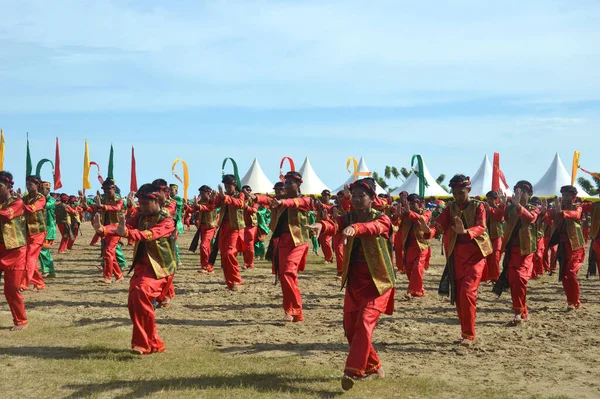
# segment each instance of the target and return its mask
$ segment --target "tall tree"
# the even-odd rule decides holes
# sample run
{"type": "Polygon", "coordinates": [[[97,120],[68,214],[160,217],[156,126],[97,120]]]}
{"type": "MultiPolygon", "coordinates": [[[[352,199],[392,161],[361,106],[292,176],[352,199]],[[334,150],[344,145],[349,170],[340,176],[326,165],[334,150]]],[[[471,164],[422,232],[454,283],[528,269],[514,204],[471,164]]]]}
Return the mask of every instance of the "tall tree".
{"type": "Polygon", "coordinates": [[[576,180],[579,184],[588,195],[593,196],[597,195],[600,190],[600,179],[595,178],[597,177],[592,177],[592,178],[594,182],[594,183],[593,184],[591,181],[584,177],[580,177],[576,180]],[[596,187],[594,187],[595,182],[596,187]]]}

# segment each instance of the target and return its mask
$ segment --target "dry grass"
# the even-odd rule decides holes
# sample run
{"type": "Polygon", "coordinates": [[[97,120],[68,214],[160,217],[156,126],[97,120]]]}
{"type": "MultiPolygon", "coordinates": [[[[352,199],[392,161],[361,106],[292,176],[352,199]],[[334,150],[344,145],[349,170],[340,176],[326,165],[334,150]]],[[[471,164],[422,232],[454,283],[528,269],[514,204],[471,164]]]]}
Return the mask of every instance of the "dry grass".
{"type": "MultiPolygon", "coordinates": [[[[460,333],[453,308],[435,295],[435,287],[441,273],[442,258],[436,255],[426,281],[429,294],[424,300],[407,303],[396,300],[396,313],[391,317],[383,317],[375,333],[374,341],[388,375],[384,380],[362,382],[347,394],[338,387],[348,347],[341,327],[343,294],[339,290],[332,265],[322,265],[321,258],[312,257],[300,283],[306,308],[306,322],[290,325],[281,324],[280,288],[274,285],[269,265],[259,261],[256,270],[243,272],[246,283],[242,292],[232,293],[225,291],[220,269],[212,277],[196,273],[197,255],[184,252],[185,268],[175,277],[177,296],[170,307],[157,311],[159,331],[167,346],[167,352],[139,358],[128,353],[131,327],[126,306],[127,283],[106,286],[93,282],[100,276],[96,267],[99,249],[86,246],[91,236],[89,226],[84,226],[84,233],[73,252],[56,259],[58,277],[41,293],[26,293],[26,305],[31,328],[19,333],[10,332],[11,317],[5,302],[0,305],[0,397],[5,398],[71,398],[80,397],[107,398],[168,397],[189,398],[333,397],[341,395],[350,398],[381,397],[416,398],[565,398],[596,397],[599,390],[600,360],[599,282],[582,280],[584,309],[576,314],[564,313],[564,295],[554,277],[531,282],[530,301],[533,321],[525,328],[507,328],[504,323],[510,319],[508,296],[497,300],[482,288],[478,317],[479,343],[474,350],[461,350],[450,343],[460,333]]],[[[406,278],[401,276],[397,298],[406,290],[406,278]]],[[[181,247],[185,249],[192,236],[187,233],[181,237],[181,247]]]]}

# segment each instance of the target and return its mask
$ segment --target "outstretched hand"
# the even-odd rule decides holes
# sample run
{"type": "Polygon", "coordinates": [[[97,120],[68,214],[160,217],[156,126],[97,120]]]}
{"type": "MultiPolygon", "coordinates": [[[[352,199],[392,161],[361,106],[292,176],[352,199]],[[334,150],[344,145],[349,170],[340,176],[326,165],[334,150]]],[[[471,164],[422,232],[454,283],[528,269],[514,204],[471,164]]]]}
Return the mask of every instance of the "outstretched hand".
{"type": "Polygon", "coordinates": [[[307,228],[311,229],[315,234],[317,239],[318,239],[321,233],[323,227],[321,223],[316,223],[308,225],[307,224],[307,228]]]}
{"type": "Polygon", "coordinates": [[[429,226],[423,217],[419,217],[418,222],[421,232],[426,235],[431,233],[431,230],[429,226]]]}
{"type": "Polygon", "coordinates": [[[92,221],[92,225],[97,234],[102,234],[104,230],[104,228],[101,223],[101,218],[99,213],[96,213],[93,217],[92,221]]]}
{"type": "Polygon", "coordinates": [[[116,234],[123,237],[126,236],[127,231],[126,226],[126,220],[125,215],[121,215],[119,219],[119,223],[118,227],[116,231],[116,234]]]}
{"type": "Polygon", "coordinates": [[[456,234],[465,234],[468,232],[467,231],[464,226],[462,219],[456,216],[455,216],[454,220],[455,224],[452,227],[456,234]]]}

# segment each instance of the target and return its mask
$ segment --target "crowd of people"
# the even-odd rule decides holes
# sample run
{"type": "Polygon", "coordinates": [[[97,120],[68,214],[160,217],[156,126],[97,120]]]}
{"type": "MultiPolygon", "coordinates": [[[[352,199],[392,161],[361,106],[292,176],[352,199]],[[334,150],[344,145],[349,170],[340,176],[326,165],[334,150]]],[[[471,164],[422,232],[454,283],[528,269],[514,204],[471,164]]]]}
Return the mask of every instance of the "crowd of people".
{"type": "Polygon", "coordinates": [[[235,175],[225,175],[216,191],[206,185],[200,186],[197,197],[187,202],[178,196],[178,186],[159,178],[122,198],[113,178],[104,180],[95,198],[50,192],[51,185],[36,176],[26,177],[27,192],[13,191],[13,177],[8,171],[0,171],[0,268],[4,281],[4,293],[13,317],[14,331],[28,327],[23,291],[46,289],[46,280],[57,277],[50,249],[54,241],[59,241],[58,254],[72,250],[82,221],[90,220],[96,233],[90,244],[100,243],[102,256],[100,283],[109,284],[123,280],[128,264],[121,247],[122,240],[133,246],[128,307],[133,326],[131,345],[133,353],[143,355],[165,351],[165,345],[158,333],[155,321],[155,308],[168,306],[175,296],[174,279],[182,264],[177,237],[194,224],[197,230],[188,250],[199,251],[199,273],[214,273],[218,254],[227,290],[239,291],[244,283],[239,268],[253,269],[256,259],[268,259],[282,292],[283,322],[304,322],[301,291],[298,282],[298,273],[304,270],[311,245],[314,251],[320,247],[326,264],[336,262],[336,275],[345,289],[343,327],[350,346],[341,387],[348,391],[359,379],[384,377],[384,371],[370,339],[380,315],[393,313],[397,272],[407,274],[408,286],[404,299],[411,302],[425,295],[424,274],[430,263],[432,239],[442,239],[446,265],[437,292],[449,296],[456,309],[461,328],[460,346],[470,347],[476,340],[477,297],[481,282],[499,295],[509,289],[512,300],[513,326],[528,322],[527,288],[528,280],[556,270],[564,288],[568,311],[581,307],[577,274],[585,255],[585,245],[591,238],[591,266],[600,262],[600,202],[581,202],[574,186],[562,186],[560,199],[548,200],[535,197],[531,183],[523,180],[516,183],[512,197],[491,190],[483,201],[470,197],[470,178],[456,174],[449,183],[453,197],[445,201],[424,198],[415,193],[402,192],[395,202],[389,195],[376,195],[376,182],[370,177],[359,179],[334,196],[326,189],[318,198],[302,195],[302,175],[291,170],[273,188],[274,196],[253,193],[250,186],[241,187],[235,175]],[[244,265],[237,262],[241,251],[244,265]]]}

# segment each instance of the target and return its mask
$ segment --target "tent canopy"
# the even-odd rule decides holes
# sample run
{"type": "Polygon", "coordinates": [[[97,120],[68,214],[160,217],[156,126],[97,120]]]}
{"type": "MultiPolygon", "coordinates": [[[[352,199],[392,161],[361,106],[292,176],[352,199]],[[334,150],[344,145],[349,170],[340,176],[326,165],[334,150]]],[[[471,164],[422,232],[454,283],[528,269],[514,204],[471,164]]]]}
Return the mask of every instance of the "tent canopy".
{"type": "MultiPolygon", "coordinates": [[[[540,196],[544,197],[549,196],[560,196],[560,187],[571,184],[571,177],[564,166],[558,153],[556,153],[555,157],[546,172],[539,181],[535,184],[533,188],[535,196],[540,196]]],[[[577,188],[579,196],[587,196],[585,192],[577,182],[573,185],[577,188]]]]}
{"type": "MultiPolygon", "coordinates": [[[[493,167],[486,154],[479,168],[476,173],[472,176],[471,181],[471,196],[485,196],[488,192],[492,190],[492,183],[493,167]]],[[[507,195],[512,195],[512,190],[509,188],[505,188],[501,180],[500,185],[500,190],[507,195]]]]}
{"type": "MultiPolygon", "coordinates": [[[[423,160],[423,172],[426,180],[428,184],[425,188],[425,196],[447,196],[450,194],[440,186],[433,177],[428,170],[426,165],[423,160]]],[[[392,195],[399,195],[400,192],[405,191],[410,194],[419,192],[419,179],[417,175],[412,171],[411,173],[404,183],[397,189],[392,192],[392,195]]],[[[418,164],[414,169],[418,171],[419,169],[418,164]]]]}
{"type": "Polygon", "coordinates": [[[306,157],[302,166],[298,171],[302,176],[303,183],[302,183],[300,188],[302,193],[308,195],[321,194],[322,191],[328,189],[328,188],[322,181],[318,176],[314,170],[311,165],[308,157],[306,157]]]}
{"type": "Polygon", "coordinates": [[[273,193],[273,184],[266,176],[258,162],[257,158],[255,158],[249,169],[241,180],[242,185],[247,185],[251,187],[253,192],[264,193],[273,193]]]}

